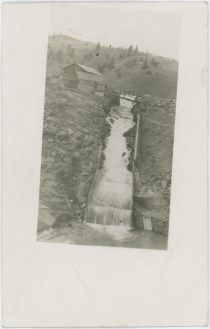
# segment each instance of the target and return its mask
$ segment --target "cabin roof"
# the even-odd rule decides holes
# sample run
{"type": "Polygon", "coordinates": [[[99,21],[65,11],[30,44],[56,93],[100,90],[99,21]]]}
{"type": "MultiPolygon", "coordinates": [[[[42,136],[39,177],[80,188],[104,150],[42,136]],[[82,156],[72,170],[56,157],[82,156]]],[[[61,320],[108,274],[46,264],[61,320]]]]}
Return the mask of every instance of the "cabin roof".
{"type": "Polygon", "coordinates": [[[63,68],[64,70],[72,66],[73,65],[79,66],[81,68],[87,73],[93,74],[95,75],[102,76],[102,74],[100,73],[95,69],[86,65],[79,64],[77,63],[73,63],[75,64],[71,64],[63,68]]]}
{"type": "Polygon", "coordinates": [[[95,69],[91,67],[85,65],[77,64],[79,66],[83,69],[88,73],[95,74],[101,76],[101,73],[100,73],[95,69]]]}

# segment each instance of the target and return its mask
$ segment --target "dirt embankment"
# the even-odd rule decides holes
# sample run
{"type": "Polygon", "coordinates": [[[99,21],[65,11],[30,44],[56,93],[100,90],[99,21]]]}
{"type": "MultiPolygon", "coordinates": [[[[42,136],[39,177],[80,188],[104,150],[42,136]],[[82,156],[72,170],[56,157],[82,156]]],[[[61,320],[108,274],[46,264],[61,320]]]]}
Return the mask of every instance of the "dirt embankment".
{"type": "Polygon", "coordinates": [[[62,225],[73,220],[83,219],[87,198],[95,172],[100,162],[102,142],[107,134],[106,129],[106,113],[105,113],[102,99],[76,92],[60,90],[56,87],[53,91],[52,87],[46,89],[43,134],[42,157],[41,171],[40,194],[40,205],[38,231],[42,230],[51,223],[54,227],[62,225]]]}
{"type": "Polygon", "coordinates": [[[133,108],[134,120],[138,119],[136,114],[140,114],[139,137],[138,150],[137,159],[134,168],[134,222],[138,227],[143,228],[143,216],[147,216],[151,217],[153,230],[167,235],[168,230],[168,226],[170,202],[171,177],[174,133],[175,113],[175,99],[162,99],[148,96],[140,97],[137,105],[133,108]]]}

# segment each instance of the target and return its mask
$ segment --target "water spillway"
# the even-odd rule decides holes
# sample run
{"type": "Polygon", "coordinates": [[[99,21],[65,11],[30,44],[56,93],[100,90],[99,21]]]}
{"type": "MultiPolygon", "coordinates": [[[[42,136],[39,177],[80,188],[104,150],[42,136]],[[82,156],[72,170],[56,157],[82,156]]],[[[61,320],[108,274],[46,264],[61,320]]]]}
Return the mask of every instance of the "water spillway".
{"type": "Polygon", "coordinates": [[[131,226],[132,210],[133,179],[132,174],[127,168],[129,161],[129,151],[126,144],[126,138],[122,135],[134,125],[131,109],[133,105],[132,101],[124,99],[121,99],[120,106],[111,110],[110,115],[107,119],[111,127],[110,135],[107,139],[105,150],[103,150],[105,158],[102,169],[99,170],[92,189],[89,196],[86,217],[86,222],[88,223],[106,225],[131,226]]]}

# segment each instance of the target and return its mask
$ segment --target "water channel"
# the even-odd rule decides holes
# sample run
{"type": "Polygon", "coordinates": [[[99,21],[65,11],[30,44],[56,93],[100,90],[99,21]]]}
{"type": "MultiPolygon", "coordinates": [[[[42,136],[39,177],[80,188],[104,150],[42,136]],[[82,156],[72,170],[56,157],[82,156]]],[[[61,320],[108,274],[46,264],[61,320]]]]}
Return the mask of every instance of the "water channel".
{"type": "Polygon", "coordinates": [[[129,151],[126,144],[126,139],[124,135],[134,124],[131,109],[133,105],[133,101],[126,100],[121,98],[119,107],[113,107],[107,120],[111,127],[110,134],[107,139],[105,149],[103,150],[105,158],[102,169],[98,171],[96,179],[88,201],[88,209],[85,222],[94,224],[131,227],[132,213],[132,204],[133,182],[132,172],[127,169],[129,158],[129,151]]]}

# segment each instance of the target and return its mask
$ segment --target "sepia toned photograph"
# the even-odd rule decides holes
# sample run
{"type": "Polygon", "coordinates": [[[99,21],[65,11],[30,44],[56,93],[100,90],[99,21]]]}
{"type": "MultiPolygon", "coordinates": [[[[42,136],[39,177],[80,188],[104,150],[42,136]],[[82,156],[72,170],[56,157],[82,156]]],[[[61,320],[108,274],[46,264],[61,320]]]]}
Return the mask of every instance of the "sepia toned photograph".
{"type": "Polygon", "coordinates": [[[141,248],[167,250],[170,225],[170,208],[176,104],[179,55],[180,16],[171,12],[135,11],[125,6],[85,3],[55,3],[50,5],[50,17],[46,69],[40,184],[37,241],[43,242],[115,247],[141,248]]]}
{"type": "Polygon", "coordinates": [[[2,299],[2,327],[7,328],[135,328],[208,326],[208,167],[208,6],[207,2],[171,1],[88,1],[58,2],[35,1],[29,2],[6,2],[2,7],[2,148],[2,299]]]}

